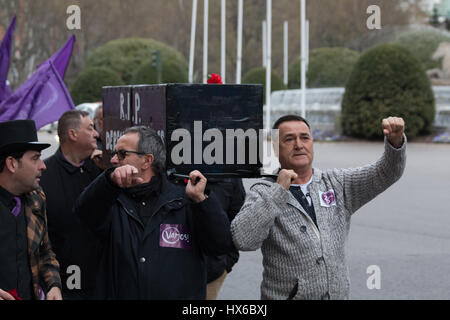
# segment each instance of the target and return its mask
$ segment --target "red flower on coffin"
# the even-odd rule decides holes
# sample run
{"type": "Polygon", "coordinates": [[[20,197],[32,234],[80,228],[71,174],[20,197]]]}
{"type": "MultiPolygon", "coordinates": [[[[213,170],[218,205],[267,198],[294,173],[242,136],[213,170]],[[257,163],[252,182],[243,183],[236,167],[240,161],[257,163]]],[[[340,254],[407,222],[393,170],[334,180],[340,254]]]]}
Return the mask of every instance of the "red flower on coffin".
{"type": "Polygon", "coordinates": [[[210,76],[210,77],[207,81],[208,84],[223,84],[222,80],[220,76],[220,75],[213,73],[210,76]]]}

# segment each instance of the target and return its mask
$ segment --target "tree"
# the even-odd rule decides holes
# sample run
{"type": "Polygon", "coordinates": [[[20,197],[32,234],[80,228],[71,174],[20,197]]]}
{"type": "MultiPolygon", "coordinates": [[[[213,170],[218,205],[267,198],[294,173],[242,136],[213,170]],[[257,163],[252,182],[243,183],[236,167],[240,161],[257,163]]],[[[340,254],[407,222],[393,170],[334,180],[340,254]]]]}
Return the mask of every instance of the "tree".
{"type": "Polygon", "coordinates": [[[348,82],[342,104],[342,121],[344,134],[367,138],[379,138],[383,136],[380,127],[381,120],[389,116],[399,116],[404,118],[406,125],[406,133],[409,138],[413,138],[420,134],[430,131],[434,120],[435,112],[435,103],[434,96],[429,80],[416,57],[406,48],[397,44],[384,44],[371,49],[362,55],[355,66],[348,82]]]}
{"type": "MultiPolygon", "coordinates": [[[[307,73],[307,86],[311,88],[330,87],[343,87],[345,86],[354,66],[360,55],[358,52],[344,48],[319,48],[310,52],[309,61],[309,65],[307,73]]],[[[301,61],[299,56],[290,67],[289,70],[289,82],[288,86],[292,89],[300,87],[300,79],[301,61]]]]}
{"type": "Polygon", "coordinates": [[[439,20],[439,16],[438,9],[435,7],[434,6],[432,14],[430,18],[430,24],[435,27],[438,27],[440,24],[439,20]]]}
{"type": "Polygon", "coordinates": [[[102,87],[107,86],[117,86],[125,84],[118,75],[113,71],[107,68],[101,67],[96,67],[92,68],[88,68],[81,72],[75,80],[70,90],[71,97],[76,105],[86,102],[94,102],[102,100],[102,87]]]}
{"type": "MultiPolygon", "coordinates": [[[[265,88],[266,84],[266,68],[256,68],[251,70],[245,74],[242,80],[242,83],[247,84],[260,84],[264,85],[264,102],[265,98],[266,90],[265,88]]],[[[284,89],[284,85],[282,79],[276,72],[272,71],[271,76],[271,92],[284,89]]]]}
{"type": "Polygon", "coordinates": [[[164,66],[169,69],[177,68],[181,74],[187,74],[188,67],[187,62],[183,55],[173,48],[163,43],[151,39],[131,38],[121,39],[111,41],[93,51],[86,62],[86,67],[105,67],[115,71],[126,84],[133,84],[133,74],[149,60],[155,50],[160,52],[164,75],[164,66]]]}
{"type": "Polygon", "coordinates": [[[32,1],[18,0],[0,0],[0,20],[5,27],[9,24],[14,15],[17,15],[16,29],[14,35],[11,67],[10,68],[9,79],[13,88],[16,88],[22,83],[35,71],[37,65],[48,59],[58,48],[64,44],[68,37],[66,32],[60,34],[57,30],[57,20],[55,16],[52,12],[47,10],[47,6],[58,10],[62,5],[56,0],[36,0],[32,1]]]}
{"type": "Polygon", "coordinates": [[[433,60],[432,56],[439,46],[441,42],[450,42],[450,33],[443,31],[435,29],[429,29],[427,30],[422,30],[406,32],[399,35],[396,42],[410,49],[419,60],[424,70],[427,70],[435,68],[441,68],[442,60],[438,61],[433,60]]]}
{"type": "MultiPolygon", "coordinates": [[[[188,76],[187,69],[179,64],[178,64],[173,60],[163,60],[162,65],[162,76],[161,83],[188,83],[188,76]]],[[[151,60],[146,63],[141,64],[143,65],[137,67],[137,68],[133,74],[132,79],[133,84],[158,84],[158,72],[151,60]]]]}
{"type": "MultiPolygon", "coordinates": [[[[0,0],[0,25],[7,26],[13,15],[17,13],[18,19],[13,67],[11,68],[10,79],[15,87],[20,84],[35,70],[36,65],[44,61],[63,44],[70,34],[75,33],[77,42],[72,59],[66,74],[65,81],[70,85],[76,76],[83,68],[88,55],[97,48],[114,39],[136,37],[153,39],[171,46],[181,53],[185,58],[189,56],[192,0],[135,0],[131,1],[113,0],[35,0],[0,0]],[[77,4],[81,10],[81,30],[68,30],[66,26],[67,6],[77,4]]],[[[389,41],[399,28],[408,24],[412,15],[417,21],[420,14],[419,0],[412,1],[372,0],[316,0],[307,2],[307,16],[310,21],[310,48],[333,47],[346,47],[353,50],[362,51],[382,41],[389,41]],[[367,15],[366,10],[369,5],[379,5],[382,13],[382,29],[374,31],[368,30],[366,24],[367,15]]],[[[298,56],[300,45],[299,1],[285,0],[272,1],[273,12],[272,29],[272,68],[281,74],[283,63],[283,21],[289,21],[289,57],[291,61],[298,56]]],[[[242,68],[243,74],[252,69],[262,65],[262,45],[261,22],[266,19],[265,1],[257,0],[244,0],[244,23],[242,68]]],[[[207,73],[220,71],[220,1],[209,1],[209,69],[207,73]]],[[[226,54],[227,68],[226,80],[230,83],[234,82],[235,74],[237,27],[237,9],[238,1],[227,1],[227,50],[226,54]]],[[[194,70],[198,82],[202,73],[203,15],[202,1],[199,0],[194,70]]]]}

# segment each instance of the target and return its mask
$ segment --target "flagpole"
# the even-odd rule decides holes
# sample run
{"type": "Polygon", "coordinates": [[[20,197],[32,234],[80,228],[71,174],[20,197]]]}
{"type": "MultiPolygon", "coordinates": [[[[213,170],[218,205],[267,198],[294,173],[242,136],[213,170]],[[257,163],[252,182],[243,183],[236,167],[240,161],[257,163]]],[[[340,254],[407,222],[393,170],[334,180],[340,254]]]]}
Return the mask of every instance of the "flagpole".
{"type": "Polygon", "coordinates": [[[193,83],[193,72],[194,62],[195,42],[196,27],[197,11],[197,0],[193,0],[192,14],[191,25],[191,33],[190,46],[189,67],[189,83],[193,83]]]}
{"type": "Polygon", "coordinates": [[[241,82],[241,73],[242,53],[242,39],[243,19],[243,0],[239,0],[238,5],[238,28],[237,51],[237,55],[236,76],[236,84],[240,84],[241,82]]]}
{"type": "Polygon", "coordinates": [[[306,72],[308,71],[309,63],[309,24],[310,26],[309,21],[310,20],[306,20],[306,53],[306,72]]]}
{"type": "Polygon", "coordinates": [[[225,85],[226,81],[226,0],[221,0],[221,75],[222,81],[225,85]]]}
{"type": "Polygon", "coordinates": [[[266,9],[267,7],[267,48],[266,53],[267,51],[266,74],[266,96],[265,94],[266,100],[266,130],[268,131],[270,130],[271,116],[271,95],[270,97],[271,91],[271,54],[272,32],[272,0],[267,0],[266,9]]]}
{"type": "Polygon", "coordinates": [[[267,46],[266,41],[267,43],[267,27],[265,19],[262,23],[262,65],[265,69],[267,60],[267,55],[266,50],[267,46]]]}
{"type": "Polygon", "coordinates": [[[287,88],[288,82],[288,21],[284,21],[284,55],[283,68],[284,84],[287,88]]]}
{"type": "Polygon", "coordinates": [[[306,7],[305,0],[301,0],[301,33],[300,31],[301,37],[301,114],[303,118],[306,118],[306,20],[306,7]]]}
{"type": "Polygon", "coordinates": [[[208,69],[208,9],[208,1],[210,0],[204,0],[204,33],[203,54],[203,83],[207,83],[208,69]]]}

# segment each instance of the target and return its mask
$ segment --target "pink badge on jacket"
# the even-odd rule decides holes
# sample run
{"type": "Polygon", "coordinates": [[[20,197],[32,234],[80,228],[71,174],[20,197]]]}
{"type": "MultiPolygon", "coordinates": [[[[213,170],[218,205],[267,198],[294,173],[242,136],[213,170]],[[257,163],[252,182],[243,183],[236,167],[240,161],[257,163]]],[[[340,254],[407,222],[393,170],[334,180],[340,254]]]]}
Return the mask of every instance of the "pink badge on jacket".
{"type": "Polygon", "coordinates": [[[160,247],[165,247],[185,249],[191,249],[190,235],[189,231],[185,225],[179,224],[160,224],[160,239],[159,241],[160,247]]]}
{"type": "Polygon", "coordinates": [[[320,205],[323,207],[327,207],[336,206],[336,200],[334,190],[328,190],[330,191],[322,192],[319,191],[320,201],[320,205]]]}

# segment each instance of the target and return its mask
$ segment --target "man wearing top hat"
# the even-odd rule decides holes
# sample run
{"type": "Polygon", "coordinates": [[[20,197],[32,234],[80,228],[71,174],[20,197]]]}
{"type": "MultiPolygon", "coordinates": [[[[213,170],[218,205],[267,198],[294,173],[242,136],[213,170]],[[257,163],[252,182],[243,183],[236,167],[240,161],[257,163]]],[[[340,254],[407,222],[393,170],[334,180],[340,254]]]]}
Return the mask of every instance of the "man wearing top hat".
{"type": "Polygon", "coordinates": [[[39,185],[40,177],[46,166],[40,158],[42,150],[47,148],[51,145],[38,142],[35,124],[33,120],[14,120],[0,123],[0,267],[0,300],[8,300],[21,299],[25,300],[38,299],[57,300],[61,299],[61,282],[59,272],[59,265],[51,248],[47,232],[47,226],[45,206],[45,195],[39,185]]]}

